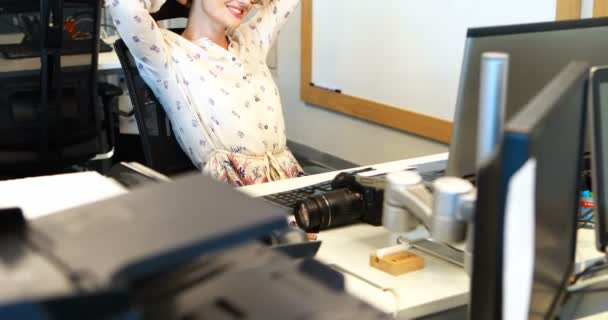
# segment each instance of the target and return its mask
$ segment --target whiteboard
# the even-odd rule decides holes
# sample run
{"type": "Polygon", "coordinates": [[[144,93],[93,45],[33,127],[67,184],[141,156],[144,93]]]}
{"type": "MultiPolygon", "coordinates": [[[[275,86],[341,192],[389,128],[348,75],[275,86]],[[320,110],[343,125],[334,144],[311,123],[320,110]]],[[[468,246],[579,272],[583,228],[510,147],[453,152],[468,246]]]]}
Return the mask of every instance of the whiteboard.
{"type": "Polygon", "coordinates": [[[555,20],[556,0],[391,0],[373,1],[351,0],[315,0],[313,6],[312,82],[317,86],[338,90],[353,96],[450,121],[453,117],[467,29],[471,27],[490,26],[555,20]]]}

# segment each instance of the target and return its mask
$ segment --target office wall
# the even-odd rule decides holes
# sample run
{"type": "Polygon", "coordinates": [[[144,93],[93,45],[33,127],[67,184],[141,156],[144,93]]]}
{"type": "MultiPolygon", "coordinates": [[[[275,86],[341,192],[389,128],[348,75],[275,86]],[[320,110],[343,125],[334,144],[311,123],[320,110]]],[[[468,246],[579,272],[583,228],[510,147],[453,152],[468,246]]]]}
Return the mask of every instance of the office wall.
{"type": "MultiPolygon", "coordinates": [[[[589,18],[593,16],[593,12],[594,0],[582,0],[581,3],[581,18],[589,18]]],[[[597,0],[600,1],[602,0],[597,0]]]]}
{"type": "MultiPolygon", "coordinates": [[[[300,33],[301,27],[300,10],[299,8],[282,31],[278,41],[278,54],[277,83],[281,93],[289,139],[355,163],[364,164],[369,164],[438,153],[447,151],[446,145],[353,118],[349,116],[313,106],[304,104],[300,99],[300,33]]],[[[357,41],[355,37],[351,41],[357,41]]]]}

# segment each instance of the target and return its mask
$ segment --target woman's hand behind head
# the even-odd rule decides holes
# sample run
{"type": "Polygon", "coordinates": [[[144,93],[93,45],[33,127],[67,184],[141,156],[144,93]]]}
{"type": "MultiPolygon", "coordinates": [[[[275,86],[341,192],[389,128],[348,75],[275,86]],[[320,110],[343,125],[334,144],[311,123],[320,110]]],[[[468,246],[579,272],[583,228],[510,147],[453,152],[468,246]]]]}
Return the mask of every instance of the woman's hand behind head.
{"type": "Polygon", "coordinates": [[[191,0],[170,0],[165,2],[165,4],[161,7],[159,11],[152,14],[153,18],[158,21],[162,20],[182,17],[187,18],[190,10],[189,7],[191,0]]]}

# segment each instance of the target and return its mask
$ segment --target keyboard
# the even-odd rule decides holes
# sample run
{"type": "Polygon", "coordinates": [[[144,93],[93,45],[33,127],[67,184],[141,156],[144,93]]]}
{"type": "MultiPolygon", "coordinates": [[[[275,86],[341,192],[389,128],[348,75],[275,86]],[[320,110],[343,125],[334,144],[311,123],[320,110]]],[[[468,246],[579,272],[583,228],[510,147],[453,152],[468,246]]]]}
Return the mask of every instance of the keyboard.
{"type": "MultiPolygon", "coordinates": [[[[332,181],[327,181],[301,188],[273,194],[267,195],[262,198],[286,208],[293,209],[297,201],[302,200],[315,194],[327,192],[332,190],[331,185],[332,181]]],[[[445,175],[445,171],[436,171],[420,173],[423,179],[423,182],[428,186],[430,186],[434,180],[445,175]]]]}
{"type": "Polygon", "coordinates": [[[320,183],[297,189],[291,190],[284,192],[272,194],[262,197],[269,201],[289,209],[293,209],[297,201],[302,200],[315,194],[327,192],[332,190],[331,184],[332,182],[331,180],[320,183]]]}
{"type": "MultiPolygon", "coordinates": [[[[39,57],[41,53],[39,49],[28,44],[21,44],[6,44],[0,45],[0,51],[6,59],[15,59],[39,57]]],[[[85,54],[89,52],[91,43],[90,40],[66,40],[62,47],[62,54],[67,55],[85,54]]],[[[100,40],[100,45],[99,52],[108,52],[112,51],[112,47],[104,42],[100,40]]]]}

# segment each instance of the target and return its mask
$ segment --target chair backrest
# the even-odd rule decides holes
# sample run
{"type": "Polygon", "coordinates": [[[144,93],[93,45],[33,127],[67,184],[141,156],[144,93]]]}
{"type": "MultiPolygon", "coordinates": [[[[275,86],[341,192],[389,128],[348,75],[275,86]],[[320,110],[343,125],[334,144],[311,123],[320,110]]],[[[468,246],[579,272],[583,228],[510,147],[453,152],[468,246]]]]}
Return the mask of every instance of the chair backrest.
{"type": "Polygon", "coordinates": [[[122,66],[135,115],[142,144],[146,165],[151,168],[164,174],[170,175],[195,170],[191,161],[183,151],[175,138],[163,107],[140,75],[133,57],[121,38],[115,42],[114,47],[122,66]]]}
{"type": "MultiPolygon", "coordinates": [[[[80,10],[86,11],[91,18],[90,38],[90,49],[79,57],[86,62],[77,67],[63,67],[61,49],[69,43],[62,32],[51,31],[41,26],[62,25],[64,4],[57,0],[49,0],[40,8],[39,23],[36,35],[40,44],[39,50],[41,67],[35,70],[7,70],[0,73],[0,172],[4,175],[27,175],[27,173],[47,172],[88,160],[103,150],[102,123],[103,117],[100,99],[97,92],[97,69],[99,26],[101,8],[98,0],[80,0],[80,10]]],[[[11,67],[7,60],[3,65],[11,67]]]]}

